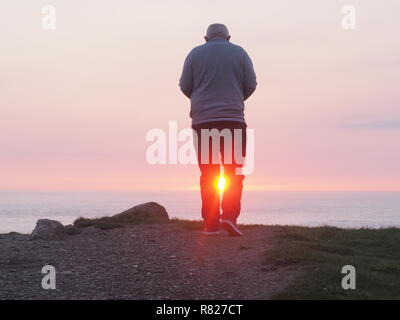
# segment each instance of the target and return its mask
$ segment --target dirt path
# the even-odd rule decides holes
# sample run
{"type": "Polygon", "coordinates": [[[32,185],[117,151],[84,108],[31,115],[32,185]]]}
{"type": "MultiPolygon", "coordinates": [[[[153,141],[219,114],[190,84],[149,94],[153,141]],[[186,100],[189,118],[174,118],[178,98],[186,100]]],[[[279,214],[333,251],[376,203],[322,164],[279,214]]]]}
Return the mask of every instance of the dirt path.
{"type": "Polygon", "coordinates": [[[273,231],[267,227],[256,227],[244,230],[245,236],[238,238],[230,238],[225,235],[209,237],[202,236],[199,231],[186,230],[177,225],[166,225],[138,225],[127,228],[104,231],[89,231],[79,235],[69,236],[65,241],[28,241],[28,235],[0,235],[0,299],[267,299],[284,288],[293,278],[299,274],[298,270],[284,268],[273,270],[263,268],[264,252],[273,245],[274,237],[273,231]],[[41,268],[48,264],[53,265],[57,272],[57,289],[46,291],[41,288],[41,268]]]}

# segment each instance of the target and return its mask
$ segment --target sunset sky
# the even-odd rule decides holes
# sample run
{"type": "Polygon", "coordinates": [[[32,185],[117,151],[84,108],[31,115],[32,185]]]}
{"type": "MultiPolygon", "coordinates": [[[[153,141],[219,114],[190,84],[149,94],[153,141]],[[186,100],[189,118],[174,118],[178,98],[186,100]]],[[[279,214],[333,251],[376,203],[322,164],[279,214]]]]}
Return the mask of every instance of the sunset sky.
{"type": "Polygon", "coordinates": [[[144,139],[148,130],[155,128],[168,129],[168,121],[177,119],[180,129],[190,127],[189,102],[178,89],[178,82],[185,57],[193,47],[203,43],[203,36],[208,25],[217,22],[225,23],[229,27],[233,42],[244,47],[253,60],[259,83],[256,93],[246,102],[247,125],[255,131],[255,172],[245,180],[247,189],[293,190],[400,190],[400,43],[397,38],[400,27],[400,0],[357,0],[339,1],[301,0],[260,1],[162,0],[137,1],[63,0],[1,0],[0,8],[0,189],[71,190],[191,189],[197,185],[199,173],[198,167],[177,165],[152,166],[145,161],[146,148],[151,144],[144,139]],[[41,26],[42,8],[46,3],[56,7],[56,30],[43,30],[41,26]],[[356,7],[357,29],[343,30],[341,7],[346,4],[356,7]]]}

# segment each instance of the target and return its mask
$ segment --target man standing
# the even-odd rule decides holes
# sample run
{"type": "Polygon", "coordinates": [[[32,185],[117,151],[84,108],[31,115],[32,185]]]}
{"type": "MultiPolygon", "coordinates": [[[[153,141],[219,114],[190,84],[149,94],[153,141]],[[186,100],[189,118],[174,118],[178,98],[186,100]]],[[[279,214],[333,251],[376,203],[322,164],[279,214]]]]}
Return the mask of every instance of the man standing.
{"type": "Polygon", "coordinates": [[[255,91],[257,84],[252,62],[250,58],[243,48],[231,43],[229,32],[226,26],[222,24],[213,24],[208,27],[205,39],[206,43],[193,49],[186,58],[180,80],[180,87],[182,91],[191,101],[191,109],[190,114],[197,144],[198,160],[201,173],[200,182],[202,202],[202,212],[205,228],[203,233],[207,235],[218,234],[220,225],[232,236],[239,236],[243,234],[238,227],[236,221],[240,213],[243,182],[244,177],[239,170],[244,164],[235,157],[235,149],[241,151],[242,161],[245,156],[246,144],[246,123],[244,117],[244,101],[255,91]],[[215,183],[220,176],[221,163],[227,184],[222,201],[222,216],[220,212],[220,195],[215,183]],[[217,151],[222,161],[215,163],[215,150],[211,147],[215,133],[217,133],[221,149],[217,151]],[[209,147],[205,157],[202,153],[207,145],[209,147]],[[226,132],[231,133],[232,140],[225,136],[226,132]],[[229,149],[231,151],[229,155],[225,151],[229,149]],[[213,134],[205,136],[204,132],[213,134]]]}

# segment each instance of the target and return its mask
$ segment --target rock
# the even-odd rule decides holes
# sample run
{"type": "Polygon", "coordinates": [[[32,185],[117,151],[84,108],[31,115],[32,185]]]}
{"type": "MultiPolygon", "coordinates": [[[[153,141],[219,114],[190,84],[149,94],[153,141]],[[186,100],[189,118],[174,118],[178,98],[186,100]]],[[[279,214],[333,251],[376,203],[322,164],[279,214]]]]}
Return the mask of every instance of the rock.
{"type": "Polygon", "coordinates": [[[64,239],[67,235],[66,231],[63,225],[58,221],[46,219],[39,219],[36,224],[35,228],[32,232],[30,236],[30,240],[51,240],[49,241],[56,240],[60,240],[64,239]]]}
{"type": "Polygon", "coordinates": [[[161,223],[169,221],[169,217],[167,212],[165,208],[159,204],[154,202],[150,202],[141,204],[134,207],[123,212],[113,216],[113,220],[120,222],[127,223],[136,223],[140,222],[147,223],[161,223]]]}

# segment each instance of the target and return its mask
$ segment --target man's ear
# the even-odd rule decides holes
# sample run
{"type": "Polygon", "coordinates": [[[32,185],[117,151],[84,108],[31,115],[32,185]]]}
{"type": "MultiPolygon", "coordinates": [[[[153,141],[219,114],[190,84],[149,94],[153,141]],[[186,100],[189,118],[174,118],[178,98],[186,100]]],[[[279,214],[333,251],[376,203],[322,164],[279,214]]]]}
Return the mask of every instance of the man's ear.
{"type": "Polygon", "coordinates": [[[204,38],[207,43],[209,39],[205,36],[204,37],[204,38]]]}

